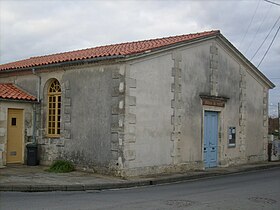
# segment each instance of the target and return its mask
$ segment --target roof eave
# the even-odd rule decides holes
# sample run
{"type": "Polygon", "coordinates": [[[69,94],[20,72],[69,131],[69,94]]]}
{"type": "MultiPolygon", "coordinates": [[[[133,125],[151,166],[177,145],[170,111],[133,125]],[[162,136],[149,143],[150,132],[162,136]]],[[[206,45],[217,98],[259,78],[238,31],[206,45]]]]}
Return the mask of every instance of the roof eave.
{"type": "Polygon", "coordinates": [[[24,103],[30,103],[35,104],[39,104],[41,103],[36,100],[31,100],[17,99],[4,98],[0,98],[0,102],[9,102],[24,103]]]}
{"type": "Polygon", "coordinates": [[[87,64],[93,63],[106,60],[120,59],[126,57],[123,55],[112,55],[114,56],[96,57],[88,59],[84,59],[78,60],[69,61],[54,63],[42,65],[26,67],[22,68],[16,68],[4,70],[0,71],[0,74],[10,73],[13,72],[26,71],[36,69],[42,69],[58,67],[65,67],[74,65],[87,64]]]}
{"type": "Polygon", "coordinates": [[[157,48],[152,50],[148,50],[140,53],[128,55],[126,56],[125,61],[129,61],[132,60],[137,59],[151,55],[156,54],[167,51],[168,50],[176,49],[177,48],[186,46],[186,45],[198,43],[204,41],[210,40],[216,37],[219,34],[221,33],[216,33],[217,34],[212,34],[205,37],[200,37],[195,39],[183,41],[178,43],[173,44],[162,47],[157,48]]]}

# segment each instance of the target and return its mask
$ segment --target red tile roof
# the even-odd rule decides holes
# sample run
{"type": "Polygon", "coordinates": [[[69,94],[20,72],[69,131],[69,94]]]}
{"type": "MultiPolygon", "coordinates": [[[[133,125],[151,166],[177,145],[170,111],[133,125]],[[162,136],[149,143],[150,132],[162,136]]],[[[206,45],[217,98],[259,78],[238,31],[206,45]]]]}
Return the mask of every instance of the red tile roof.
{"type": "Polygon", "coordinates": [[[134,42],[131,42],[102,46],[74,51],[55,54],[43,56],[35,57],[10,63],[0,65],[0,71],[33,67],[64,62],[71,61],[81,60],[95,58],[111,56],[124,56],[133,55],[146,52],[150,50],[154,50],[174,44],[206,37],[219,34],[220,32],[218,29],[213,31],[207,31],[199,33],[167,37],[134,42]]]}
{"type": "Polygon", "coordinates": [[[19,100],[32,101],[36,101],[36,97],[33,96],[20,89],[13,84],[9,83],[5,83],[7,84],[0,84],[0,99],[6,99],[19,100]]]}

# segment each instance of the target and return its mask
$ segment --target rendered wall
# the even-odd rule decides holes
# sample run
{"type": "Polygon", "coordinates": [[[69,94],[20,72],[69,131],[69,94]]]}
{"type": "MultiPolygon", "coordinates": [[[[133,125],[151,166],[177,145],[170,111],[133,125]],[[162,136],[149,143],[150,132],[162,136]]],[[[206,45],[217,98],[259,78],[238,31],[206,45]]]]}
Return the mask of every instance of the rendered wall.
{"type": "MultiPolygon", "coordinates": [[[[129,113],[136,116],[136,120],[135,124],[127,124],[130,135],[134,135],[135,141],[129,142],[126,144],[124,150],[135,155],[132,157],[128,157],[125,163],[125,168],[145,168],[156,166],[168,165],[172,164],[172,159],[170,155],[172,148],[172,143],[170,140],[170,135],[172,131],[171,120],[172,111],[171,104],[172,94],[171,90],[172,78],[172,57],[171,53],[149,58],[139,62],[132,63],[127,65],[126,72],[129,76],[129,78],[136,79],[136,86],[131,88],[127,87],[126,94],[137,99],[135,106],[128,106],[127,108],[129,113]]],[[[136,169],[136,171],[131,173],[138,173],[136,169]]]]}
{"type": "MultiPolygon", "coordinates": [[[[136,80],[136,86],[132,88],[127,87],[126,94],[135,98],[136,104],[127,107],[129,113],[135,115],[135,122],[134,141],[126,144],[124,149],[130,152],[134,156],[125,160],[126,175],[132,175],[171,172],[200,168],[204,168],[203,161],[203,131],[204,111],[218,111],[219,117],[218,162],[218,166],[225,166],[250,162],[266,160],[267,110],[267,99],[268,89],[244,62],[228,48],[219,42],[213,40],[153,55],[129,63],[126,68],[128,77],[136,80]],[[202,105],[201,95],[227,98],[224,107],[219,107],[202,105]],[[228,127],[236,127],[236,146],[229,146],[228,127]]],[[[133,125],[127,123],[128,127],[133,125]]]]}

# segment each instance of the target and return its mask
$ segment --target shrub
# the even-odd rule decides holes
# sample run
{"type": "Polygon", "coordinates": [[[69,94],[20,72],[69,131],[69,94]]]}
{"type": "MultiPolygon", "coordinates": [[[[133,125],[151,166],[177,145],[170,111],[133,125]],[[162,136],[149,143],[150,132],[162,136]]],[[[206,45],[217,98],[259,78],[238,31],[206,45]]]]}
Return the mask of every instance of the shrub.
{"type": "Polygon", "coordinates": [[[75,169],[73,165],[70,161],[62,160],[56,160],[50,167],[47,171],[57,173],[65,173],[70,172],[75,170],[75,169]]]}

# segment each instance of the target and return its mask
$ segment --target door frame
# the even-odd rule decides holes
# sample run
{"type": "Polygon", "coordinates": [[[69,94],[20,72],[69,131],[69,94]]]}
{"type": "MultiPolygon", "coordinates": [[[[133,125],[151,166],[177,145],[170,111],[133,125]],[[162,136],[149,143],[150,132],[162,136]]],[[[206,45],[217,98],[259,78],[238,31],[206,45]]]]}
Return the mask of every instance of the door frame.
{"type": "Polygon", "coordinates": [[[24,115],[25,117],[24,109],[18,108],[7,108],[7,119],[6,117],[7,121],[7,133],[6,150],[6,164],[24,164],[25,148],[24,133],[25,123],[25,119],[24,115]],[[22,129],[21,134],[22,138],[21,147],[22,153],[21,160],[19,162],[9,163],[8,162],[8,147],[9,135],[8,131],[9,123],[9,111],[12,110],[17,110],[22,111],[22,129]]]}
{"type": "Polygon", "coordinates": [[[219,113],[218,112],[210,111],[205,111],[204,114],[204,132],[207,131],[211,131],[213,127],[213,130],[214,128],[215,132],[209,132],[212,133],[210,137],[205,135],[203,136],[204,142],[203,147],[204,151],[203,153],[204,155],[203,160],[204,164],[204,168],[210,168],[217,167],[218,165],[218,148],[219,124],[218,120],[219,116],[219,113]],[[212,147],[211,144],[211,143],[213,143],[212,147]],[[208,120],[207,122],[207,118],[208,116],[208,120]],[[211,120],[215,120],[214,122],[211,120]],[[214,149],[214,150],[211,149],[215,148],[214,149]],[[206,141],[207,139],[207,143],[206,141]]]}
{"type": "Polygon", "coordinates": [[[203,164],[203,168],[205,169],[206,168],[204,162],[204,130],[205,116],[205,112],[217,112],[218,116],[218,130],[217,149],[217,166],[215,167],[219,167],[220,165],[219,159],[220,161],[221,159],[221,153],[222,155],[221,147],[223,135],[222,130],[223,120],[224,116],[223,107],[207,106],[203,106],[202,112],[201,133],[201,160],[203,164]]]}

